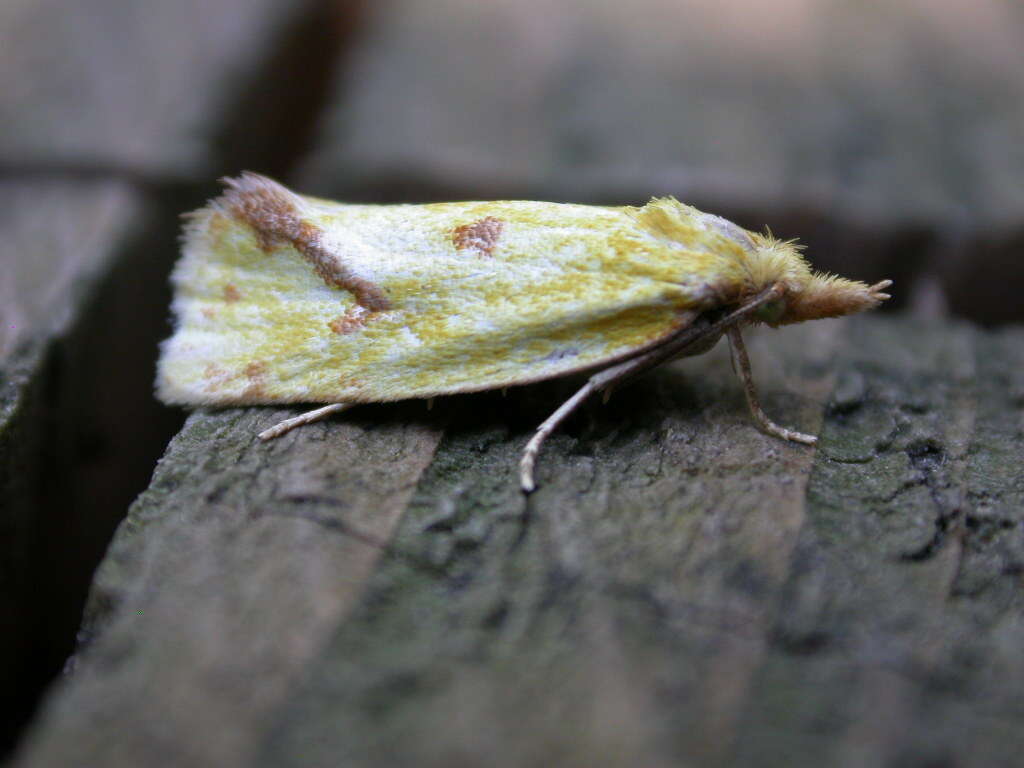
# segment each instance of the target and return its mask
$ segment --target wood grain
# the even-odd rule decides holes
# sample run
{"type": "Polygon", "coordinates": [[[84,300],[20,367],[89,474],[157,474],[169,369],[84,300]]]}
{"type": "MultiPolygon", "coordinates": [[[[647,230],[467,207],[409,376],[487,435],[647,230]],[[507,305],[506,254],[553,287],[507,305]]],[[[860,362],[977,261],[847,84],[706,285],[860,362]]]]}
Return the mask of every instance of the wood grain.
{"type": "Polygon", "coordinates": [[[763,333],[752,344],[754,370],[768,408],[779,420],[822,434],[818,450],[783,444],[753,429],[723,349],[656,372],[574,419],[544,450],[539,491],[527,499],[515,489],[516,456],[531,427],[571,387],[570,382],[440,401],[430,413],[415,406],[366,407],[264,446],[252,434],[283,414],[266,409],[196,414],[168,451],[149,490],[133,508],[97,578],[90,610],[92,643],[23,755],[22,765],[59,763],[70,752],[97,764],[236,765],[498,765],[884,764],[921,755],[952,765],[1006,765],[1020,746],[1022,606],[1019,598],[1023,488],[1006,472],[1020,460],[1019,409],[1004,383],[1020,369],[1024,335],[869,317],[763,333]]]}

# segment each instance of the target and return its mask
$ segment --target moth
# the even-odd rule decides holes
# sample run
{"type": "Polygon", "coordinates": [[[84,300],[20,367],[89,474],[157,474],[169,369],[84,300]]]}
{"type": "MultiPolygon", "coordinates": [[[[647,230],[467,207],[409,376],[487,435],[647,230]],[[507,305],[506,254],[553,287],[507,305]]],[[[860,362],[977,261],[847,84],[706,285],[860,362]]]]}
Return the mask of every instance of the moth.
{"type": "Polygon", "coordinates": [[[524,448],[519,470],[522,490],[533,491],[535,461],[547,436],[586,399],[665,362],[706,351],[726,335],[752,416],[764,431],[786,440],[812,445],[817,438],[779,426],[766,417],[759,404],[740,331],[755,322],[775,326],[869,310],[887,299],[888,279],[871,285],[812,271],[796,244],[754,232],[666,197],[639,207],[606,207],[526,201],[463,202],[420,205],[350,205],[299,195],[265,176],[247,173],[225,181],[226,192],[186,218],[182,255],[172,274],[174,334],[162,344],[157,377],[157,396],[167,404],[215,406],[300,403],[328,404],[261,431],[264,441],[356,405],[502,388],[588,371],[593,375],[540,426],[524,448]]]}

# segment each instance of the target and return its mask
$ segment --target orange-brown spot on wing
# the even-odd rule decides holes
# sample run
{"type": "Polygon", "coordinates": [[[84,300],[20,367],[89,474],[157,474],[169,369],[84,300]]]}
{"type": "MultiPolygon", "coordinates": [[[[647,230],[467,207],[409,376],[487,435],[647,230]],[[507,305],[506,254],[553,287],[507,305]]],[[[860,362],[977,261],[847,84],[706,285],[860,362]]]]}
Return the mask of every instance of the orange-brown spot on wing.
{"type": "Polygon", "coordinates": [[[255,233],[258,248],[265,253],[269,255],[282,241],[278,238],[267,232],[256,228],[255,233]]]}
{"type": "Polygon", "coordinates": [[[251,400],[258,400],[266,398],[265,384],[264,379],[268,367],[266,362],[262,361],[255,361],[248,364],[243,370],[243,374],[249,379],[249,383],[243,392],[241,397],[251,400]]]}
{"type": "Polygon", "coordinates": [[[349,308],[344,314],[333,319],[328,323],[328,327],[336,334],[346,334],[355,332],[365,327],[372,313],[368,313],[360,306],[349,308]]]}
{"type": "Polygon", "coordinates": [[[342,374],[337,378],[337,384],[340,388],[347,389],[355,388],[357,391],[361,386],[361,381],[353,378],[348,375],[342,374]]]}
{"type": "Polygon", "coordinates": [[[205,381],[204,389],[209,393],[217,392],[227,382],[231,379],[230,373],[225,369],[213,363],[209,363],[204,367],[203,377],[205,381]]]}
{"type": "Polygon", "coordinates": [[[295,242],[302,234],[303,223],[300,218],[291,191],[267,178],[252,174],[244,174],[238,179],[225,181],[230,187],[224,198],[231,215],[251,225],[259,246],[265,253],[284,242],[295,242]]]}
{"type": "Polygon", "coordinates": [[[390,309],[390,301],[379,285],[358,276],[343,263],[342,255],[333,253],[322,244],[323,231],[312,223],[301,218],[296,202],[298,198],[284,187],[269,179],[253,174],[243,174],[240,178],[226,180],[229,189],[222,200],[232,215],[248,223],[254,229],[260,248],[267,250],[282,242],[290,242],[328,285],[341,288],[353,294],[359,304],[368,309],[376,311],[390,309]]]}
{"type": "Polygon", "coordinates": [[[266,178],[253,174],[244,174],[238,179],[229,179],[225,181],[229,188],[224,197],[224,201],[230,213],[235,217],[248,223],[259,235],[274,239],[283,238],[291,241],[297,236],[300,222],[291,194],[286,188],[266,178]]]}
{"type": "Polygon", "coordinates": [[[497,244],[504,226],[504,221],[491,215],[471,223],[455,227],[452,232],[452,242],[457,250],[473,250],[482,256],[490,256],[497,244]]]}
{"type": "Polygon", "coordinates": [[[243,371],[243,373],[247,378],[252,379],[260,378],[265,375],[267,368],[267,363],[263,361],[255,361],[248,364],[243,371]]]}
{"type": "MultiPolygon", "coordinates": [[[[205,225],[210,237],[215,241],[222,238],[229,225],[229,219],[221,213],[215,212],[210,216],[205,225]]],[[[197,211],[190,214],[184,214],[187,218],[203,212],[197,211]]],[[[198,216],[195,220],[199,222],[198,216]]]]}
{"type": "Polygon", "coordinates": [[[238,287],[231,283],[227,283],[223,289],[223,297],[226,302],[231,303],[237,302],[242,297],[238,287]]]}
{"type": "Polygon", "coordinates": [[[253,401],[263,400],[267,398],[267,393],[261,380],[257,380],[250,383],[242,393],[242,397],[248,400],[253,401]]]}
{"type": "Polygon", "coordinates": [[[201,308],[201,315],[208,320],[213,320],[216,316],[216,312],[213,308],[207,307],[201,308]]]}
{"type": "Polygon", "coordinates": [[[313,266],[318,275],[329,285],[341,288],[353,294],[358,304],[372,311],[382,311],[390,308],[390,302],[383,290],[372,282],[357,276],[342,263],[340,259],[321,244],[322,230],[307,222],[301,222],[299,236],[293,240],[293,244],[313,266]]]}

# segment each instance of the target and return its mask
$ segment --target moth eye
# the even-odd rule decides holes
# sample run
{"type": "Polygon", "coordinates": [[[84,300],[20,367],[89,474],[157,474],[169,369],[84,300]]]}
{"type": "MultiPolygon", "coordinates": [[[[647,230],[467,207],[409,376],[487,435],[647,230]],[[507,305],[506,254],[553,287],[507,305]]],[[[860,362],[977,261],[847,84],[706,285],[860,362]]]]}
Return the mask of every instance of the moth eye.
{"type": "Polygon", "coordinates": [[[783,315],[786,309],[786,305],[784,299],[779,298],[768,302],[758,308],[754,314],[757,320],[770,324],[776,323],[783,315]]]}

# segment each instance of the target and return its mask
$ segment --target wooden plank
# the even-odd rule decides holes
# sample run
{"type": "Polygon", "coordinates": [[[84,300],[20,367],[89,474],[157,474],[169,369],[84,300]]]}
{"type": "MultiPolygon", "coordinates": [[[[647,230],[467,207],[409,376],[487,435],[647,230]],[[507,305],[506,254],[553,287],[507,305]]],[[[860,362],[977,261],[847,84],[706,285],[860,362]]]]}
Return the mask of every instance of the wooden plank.
{"type": "Polygon", "coordinates": [[[392,559],[376,574],[361,610],[335,637],[267,740],[261,765],[326,764],[328,754],[352,765],[475,763],[495,754],[510,765],[560,763],[595,764],[879,765],[884,764],[1012,765],[1022,745],[1020,564],[1023,556],[1019,441],[1009,436],[1021,427],[1005,379],[1024,353],[1024,334],[985,335],[970,327],[940,328],[866,318],[843,328],[828,369],[804,355],[822,340],[792,337],[771,346],[805,409],[826,401],[821,444],[813,461],[755,437],[741,436],[742,422],[720,423],[722,403],[699,411],[726,371],[691,364],[651,381],[631,404],[629,428],[610,423],[606,412],[576,442],[563,438],[526,524],[503,523],[502,511],[480,505],[473,485],[459,497],[460,527],[479,531],[472,547],[457,548],[439,575],[417,567],[408,553],[430,552],[429,517],[452,496],[450,475],[425,480],[397,537],[406,556],[392,559]],[[806,395],[826,371],[836,372],[830,396],[806,395]],[[663,403],[685,382],[691,405],[663,403]]]}
{"type": "Polygon", "coordinates": [[[985,0],[966,9],[960,2],[908,0],[871,7],[814,0],[777,4],[768,15],[752,0],[723,5],[712,0],[643,0],[627,7],[589,0],[553,7],[538,0],[442,0],[429,4],[393,0],[378,5],[364,53],[342,84],[349,96],[327,129],[328,142],[317,160],[345,172],[337,181],[361,189],[385,181],[425,178],[481,191],[515,188],[586,194],[675,191],[708,198],[718,193],[738,204],[796,206],[872,222],[969,220],[1021,223],[1023,159],[999,152],[1014,145],[1024,116],[1024,52],[1017,43],[1022,22],[1012,3],[985,0]],[[969,109],[958,99],[972,96],[969,109]]]}
{"type": "Polygon", "coordinates": [[[159,464],[151,488],[134,505],[97,576],[85,632],[101,632],[61,696],[52,699],[43,724],[25,750],[23,765],[59,764],[66,759],[97,765],[248,765],[268,719],[343,615],[350,610],[408,501],[441,433],[427,425],[409,425],[409,410],[397,408],[382,421],[333,425],[328,436],[267,446],[253,442],[254,431],[269,412],[232,410],[193,416],[159,464]],[[205,459],[197,461],[197,452],[210,449],[205,459]]]}
{"type": "Polygon", "coordinates": [[[762,334],[753,344],[755,372],[773,415],[823,436],[818,451],[780,443],[752,429],[723,350],[658,371],[570,422],[545,450],[538,492],[525,500],[514,486],[516,459],[530,428],[572,387],[566,382],[442,401],[429,413],[419,404],[365,408],[270,445],[254,443],[252,434],[282,415],[270,408],[197,414],[172,445],[149,490],[137,503],[98,576],[90,613],[94,639],[68,688],[51,706],[18,766],[58,764],[72,755],[95,764],[252,765],[548,764],[663,765],[680,764],[883,764],[919,753],[955,765],[1001,765],[1021,747],[1024,620],[1017,592],[1024,551],[1017,420],[1009,423],[1024,352],[1024,334],[869,317],[762,334]]]}
{"type": "MultiPolygon", "coordinates": [[[[16,0],[0,7],[0,27],[4,33],[0,88],[5,95],[0,111],[4,131],[0,146],[0,164],[10,169],[119,174],[207,181],[219,169],[221,148],[215,142],[232,116],[224,110],[245,94],[262,60],[269,57],[281,34],[310,3],[184,0],[172,3],[142,0],[127,8],[117,0],[100,0],[85,5],[46,1],[16,0]]],[[[263,135],[258,115],[248,114],[251,135],[263,135]]],[[[244,134],[231,137],[232,141],[246,142],[244,134]]],[[[274,73],[263,73],[268,86],[274,73]]]]}
{"type": "Polygon", "coordinates": [[[0,635],[0,704],[9,715],[0,731],[0,745],[7,746],[37,696],[40,685],[58,670],[71,648],[89,578],[120,515],[115,503],[124,478],[145,482],[147,443],[174,425],[144,397],[134,394],[146,369],[120,369],[125,360],[147,354],[138,346],[155,333],[155,314],[135,311],[130,333],[116,325],[128,312],[124,299],[165,301],[166,291],[152,271],[155,261],[139,266],[135,275],[124,275],[133,286],[118,299],[112,290],[116,265],[153,216],[153,209],[125,183],[116,180],[71,182],[38,179],[0,181],[0,235],[4,241],[0,305],[0,524],[4,529],[0,591],[4,627],[0,635]]]}
{"type": "Polygon", "coordinates": [[[140,201],[125,184],[114,180],[102,182],[61,183],[4,179],[0,184],[0,229],[4,234],[4,281],[0,285],[0,360],[8,359],[20,343],[28,342],[32,336],[50,336],[67,333],[86,286],[109,268],[110,246],[142,216],[140,201]]]}
{"type": "Polygon", "coordinates": [[[145,486],[157,458],[183,416],[154,402],[152,384],[157,341],[167,335],[168,273],[177,250],[178,214],[202,204],[223,167],[260,158],[272,170],[285,167],[301,142],[321,79],[311,74],[296,88],[294,74],[322,55],[336,56],[346,3],[279,3],[272,0],[125,4],[106,0],[87,5],[16,0],[0,5],[0,126],[0,260],[0,451],[0,597],[5,625],[0,642],[0,706],[10,714],[0,726],[0,758],[33,708],[43,685],[59,671],[73,646],[91,574],[132,498],[145,486]],[[261,120],[268,100],[288,114],[261,120]]]}

